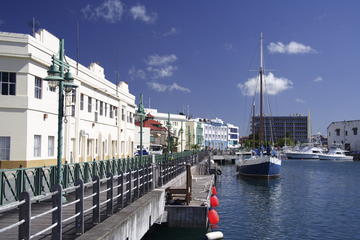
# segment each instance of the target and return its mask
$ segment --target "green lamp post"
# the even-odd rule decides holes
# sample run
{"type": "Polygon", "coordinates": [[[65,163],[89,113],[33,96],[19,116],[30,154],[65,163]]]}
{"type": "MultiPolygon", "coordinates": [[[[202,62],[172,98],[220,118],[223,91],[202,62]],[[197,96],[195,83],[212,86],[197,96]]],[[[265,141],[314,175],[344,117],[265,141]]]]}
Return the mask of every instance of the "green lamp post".
{"type": "Polygon", "coordinates": [[[58,127],[57,132],[58,130],[57,149],[57,165],[56,184],[61,184],[62,172],[62,143],[63,139],[62,133],[64,113],[64,92],[69,93],[78,86],[74,83],[74,79],[70,72],[70,65],[66,62],[64,52],[64,39],[60,39],[58,58],[54,55],[52,58],[52,64],[47,72],[48,72],[48,76],[43,80],[48,81],[48,86],[54,88],[59,87],[58,106],[58,127]]]}
{"type": "Polygon", "coordinates": [[[170,154],[171,148],[171,134],[170,130],[171,130],[170,113],[168,113],[168,120],[166,126],[167,126],[168,134],[167,143],[168,141],[167,145],[169,146],[167,146],[168,150],[168,154],[170,154]]]}
{"type": "Polygon", "coordinates": [[[180,131],[179,129],[180,137],[181,145],[180,143],[181,148],[181,152],[183,152],[183,135],[184,129],[183,131],[182,125],[180,131]]]}
{"type": "Polygon", "coordinates": [[[139,117],[140,121],[140,162],[142,162],[143,150],[143,123],[145,116],[145,114],[143,102],[143,94],[140,94],[140,100],[138,106],[138,108],[136,114],[139,117]]]}

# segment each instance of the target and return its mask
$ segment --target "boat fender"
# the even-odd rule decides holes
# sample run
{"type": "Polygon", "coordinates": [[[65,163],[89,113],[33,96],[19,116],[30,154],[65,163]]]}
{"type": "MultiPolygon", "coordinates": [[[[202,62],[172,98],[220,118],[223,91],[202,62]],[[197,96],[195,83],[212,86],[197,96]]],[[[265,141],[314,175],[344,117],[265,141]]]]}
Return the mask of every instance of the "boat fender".
{"type": "Polygon", "coordinates": [[[216,240],[223,239],[223,233],[219,231],[213,231],[215,232],[210,232],[206,234],[206,239],[209,240],[216,240]]]}
{"type": "Polygon", "coordinates": [[[217,169],[216,172],[217,175],[222,175],[222,171],[219,169],[217,169]]]}

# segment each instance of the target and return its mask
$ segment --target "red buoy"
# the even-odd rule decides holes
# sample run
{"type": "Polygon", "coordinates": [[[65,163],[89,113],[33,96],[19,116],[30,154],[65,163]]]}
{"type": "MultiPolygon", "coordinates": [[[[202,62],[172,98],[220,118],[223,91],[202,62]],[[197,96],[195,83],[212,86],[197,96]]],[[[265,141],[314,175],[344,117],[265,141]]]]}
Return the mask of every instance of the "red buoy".
{"type": "Polygon", "coordinates": [[[211,192],[212,190],[212,194],[215,195],[217,194],[217,191],[215,186],[213,186],[211,192]]]}
{"type": "Polygon", "coordinates": [[[214,208],[215,207],[219,206],[219,198],[218,200],[217,196],[213,195],[210,197],[210,206],[214,208]]]}
{"type": "Polygon", "coordinates": [[[219,216],[215,209],[210,209],[208,213],[208,217],[209,221],[210,224],[215,225],[219,223],[219,216]]]}

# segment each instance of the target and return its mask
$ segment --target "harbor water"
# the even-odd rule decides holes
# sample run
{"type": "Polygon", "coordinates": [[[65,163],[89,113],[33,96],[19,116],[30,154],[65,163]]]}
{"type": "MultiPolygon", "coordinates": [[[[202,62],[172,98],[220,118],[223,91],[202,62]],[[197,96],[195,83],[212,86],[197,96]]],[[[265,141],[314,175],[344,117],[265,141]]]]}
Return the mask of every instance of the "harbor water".
{"type": "MultiPolygon", "coordinates": [[[[222,166],[223,175],[218,179],[217,188],[220,205],[217,209],[220,216],[220,222],[216,230],[223,231],[225,239],[360,239],[360,162],[305,161],[297,160],[283,161],[281,178],[267,180],[238,177],[234,165],[222,166]]],[[[200,240],[204,239],[204,230],[194,229],[169,229],[165,227],[160,227],[148,235],[146,239],[179,239],[200,240]]]]}

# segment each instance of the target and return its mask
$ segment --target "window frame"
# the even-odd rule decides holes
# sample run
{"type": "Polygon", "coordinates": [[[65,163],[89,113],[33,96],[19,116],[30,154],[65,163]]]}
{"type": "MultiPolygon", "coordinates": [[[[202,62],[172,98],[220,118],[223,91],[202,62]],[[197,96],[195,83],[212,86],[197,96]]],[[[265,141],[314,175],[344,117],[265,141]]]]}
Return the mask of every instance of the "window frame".
{"type": "Polygon", "coordinates": [[[16,73],[14,72],[1,72],[0,70],[0,93],[1,95],[10,96],[16,96],[16,73]],[[4,77],[5,73],[7,75],[7,79],[5,80],[6,77],[4,77]],[[13,94],[12,92],[13,89],[13,94]],[[5,93],[6,90],[6,95],[5,93]],[[5,87],[6,85],[6,89],[5,87]]]}

